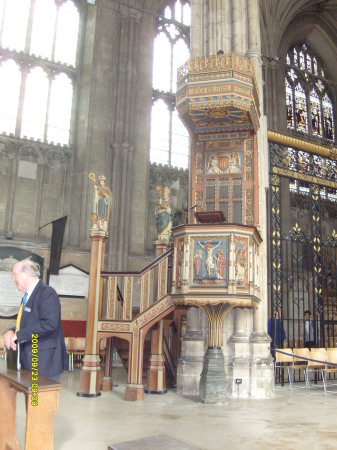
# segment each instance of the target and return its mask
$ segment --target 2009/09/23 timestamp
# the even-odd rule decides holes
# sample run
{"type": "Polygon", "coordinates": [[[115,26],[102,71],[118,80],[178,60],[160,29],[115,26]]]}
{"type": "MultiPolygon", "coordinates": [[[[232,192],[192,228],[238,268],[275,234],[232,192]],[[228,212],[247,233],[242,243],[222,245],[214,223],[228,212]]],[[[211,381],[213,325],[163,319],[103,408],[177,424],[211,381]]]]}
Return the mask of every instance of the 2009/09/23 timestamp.
{"type": "Polygon", "coordinates": [[[31,362],[31,376],[32,384],[31,388],[32,392],[31,397],[31,402],[32,406],[37,406],[38,404],[38,382],[37,384],[38,378],[38,334],[32,334],[32,338],[31,343],[32,341],[31,362]]]}

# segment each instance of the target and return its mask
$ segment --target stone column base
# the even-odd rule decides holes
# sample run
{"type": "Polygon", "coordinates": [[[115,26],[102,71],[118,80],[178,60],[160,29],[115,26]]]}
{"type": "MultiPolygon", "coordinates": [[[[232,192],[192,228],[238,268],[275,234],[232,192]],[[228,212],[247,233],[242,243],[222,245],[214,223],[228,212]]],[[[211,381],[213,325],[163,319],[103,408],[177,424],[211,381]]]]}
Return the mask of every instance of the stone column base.
{"type": "Polygon", "coordinates": [[[199,391],[200,376],[203,367],[204,351],[204,343],[199,332],[195,333],[188,332],[182,340],[182,347],[181,356],[178,361],[177,372],[177,393],[181,395],[186,395],[199,396],[199,391]]]}
{"type": "Polygon", "coordinates": [[[250,358],[234,358],[233,361],[228,364],[227,371],[227,392],[229,398],[249,398],[250,394],[250,377],[251,373],[250,364],[250,358]]]}
{"type": "Polygon", "coordinates": [[[273,398],[274,380],[274,365],[269,346],[271,340],[268,334],[264,332],[260,333],[254,333],[250,336],[251,350],[251,389],[250,387],[251,394],[251,398],[258,399],[273,398]]]}
{"type": "Polygon", "coordinates": [[[204,358],[203,368],[200,379],[199,396],[199,402],[208,404],[223,403],[226,398],[226,378],[224,362],[224,356],[221,348],[208,348],[204,358]]]}

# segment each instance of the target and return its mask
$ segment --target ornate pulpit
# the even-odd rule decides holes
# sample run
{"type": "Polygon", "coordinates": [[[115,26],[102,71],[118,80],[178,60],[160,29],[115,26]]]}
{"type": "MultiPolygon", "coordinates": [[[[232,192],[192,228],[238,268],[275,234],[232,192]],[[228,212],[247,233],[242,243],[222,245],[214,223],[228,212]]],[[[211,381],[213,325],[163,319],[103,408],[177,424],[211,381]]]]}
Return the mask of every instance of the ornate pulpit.
{"type": "Polygon", "coordinates": [[[257,309],[260,301],[259,270],[261,237],[258,230],[259,226],[258,155],[257,131],[259,126],[259,102],[253,66],[249,58],[234,54],[218,54],[205,57],[192,58],[178,70],[178,84],[176,104],[181,119],[188,129],[192,139],[190,181],[190,204],[195,205],[190,211],[189,225],[183,225],[173,229],[174,243],[174,269],[172,291],[175,303],[199,307],[206,315],[209,329],[208,350],[205,356],[200,385],[200,401],[208,403],[222,401],[225,395],[225,379],[223,355],[221,350],[222,328],[223,321],[228,312],[234,308],[257,309]],[[208,376],[212,372],[212,383],[208,376]]]}

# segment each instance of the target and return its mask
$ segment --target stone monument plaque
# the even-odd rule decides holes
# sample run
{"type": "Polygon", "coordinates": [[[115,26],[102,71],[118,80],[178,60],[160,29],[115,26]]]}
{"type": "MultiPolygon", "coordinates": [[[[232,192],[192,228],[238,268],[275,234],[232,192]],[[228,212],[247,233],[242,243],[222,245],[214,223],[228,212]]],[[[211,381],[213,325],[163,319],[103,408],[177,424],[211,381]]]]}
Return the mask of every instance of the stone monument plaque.
{"type": "Polygon", "coordinates": [[[59,269],[59,275],[49,275],[49,285],[55,289],[59,296],[68,297],[81,297],[88,298],[89,282],[89,274],[73,265],[69,265],[59,269]]]}

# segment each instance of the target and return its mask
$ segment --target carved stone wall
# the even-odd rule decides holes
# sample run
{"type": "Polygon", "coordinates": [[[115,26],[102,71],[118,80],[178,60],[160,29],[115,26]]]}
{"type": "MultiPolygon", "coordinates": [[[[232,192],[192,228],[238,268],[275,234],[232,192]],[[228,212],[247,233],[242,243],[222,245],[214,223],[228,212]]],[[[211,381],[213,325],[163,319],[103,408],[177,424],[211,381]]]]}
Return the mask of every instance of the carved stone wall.
{"type": "Polygon", "coordinates": [[[62,216],[65,209],[66,195],[65,183],[69,167],[69,160],[70,152],[68,147],[55,147],[50,145],[2,136],[0,140],[0,162],[2,174],[1,185],[0,209],[4,212],[1,216],[1,234],[9,239],[21,238],[45,241],[46,231],[39,232],[40,227],[62,216]]]}

